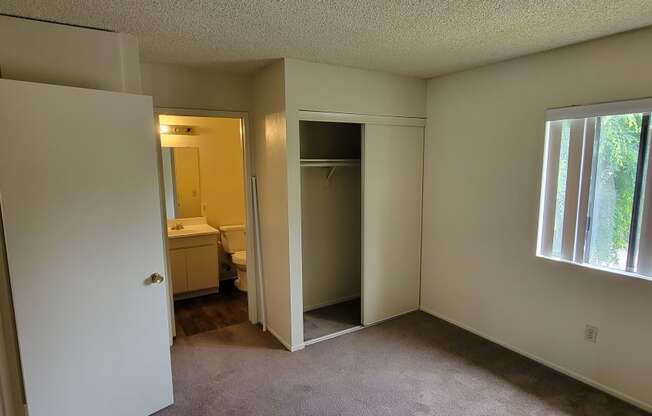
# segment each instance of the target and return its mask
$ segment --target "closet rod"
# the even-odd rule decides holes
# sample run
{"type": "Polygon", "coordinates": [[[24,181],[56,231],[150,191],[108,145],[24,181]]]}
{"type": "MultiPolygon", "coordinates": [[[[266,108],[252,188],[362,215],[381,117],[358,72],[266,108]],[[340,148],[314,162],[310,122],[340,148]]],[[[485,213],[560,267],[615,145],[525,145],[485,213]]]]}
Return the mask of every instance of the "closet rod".
{"type": "Polygon", "coordinates": [[[360,159],[301,159],[300,163],[302,167],[325,167],[348,166],[356,166],[360,164],[360,159]]]}

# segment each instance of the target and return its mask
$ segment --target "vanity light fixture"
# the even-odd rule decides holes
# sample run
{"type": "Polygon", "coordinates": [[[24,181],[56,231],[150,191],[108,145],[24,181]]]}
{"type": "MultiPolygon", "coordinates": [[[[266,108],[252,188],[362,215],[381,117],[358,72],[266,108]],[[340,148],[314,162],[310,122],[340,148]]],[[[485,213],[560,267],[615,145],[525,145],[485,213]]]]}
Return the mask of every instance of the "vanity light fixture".
{"type": "Polygon", "coordinates": [[[180,125],[170,125],[160,124],[160,134],[184,135],[196,135],[194,127],[190,126],[180,125]]]}

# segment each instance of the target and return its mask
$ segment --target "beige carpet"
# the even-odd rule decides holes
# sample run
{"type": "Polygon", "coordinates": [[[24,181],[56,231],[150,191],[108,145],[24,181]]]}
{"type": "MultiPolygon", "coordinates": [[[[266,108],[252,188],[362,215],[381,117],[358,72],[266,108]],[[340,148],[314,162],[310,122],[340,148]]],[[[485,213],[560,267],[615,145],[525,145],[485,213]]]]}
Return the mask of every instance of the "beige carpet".
{"type": "Polygon", "coordinates": [[[264,415],[374,415],[461,415],[551,415],[622,416],[647,414],[614,398],[424,313],[417,312],[388,322],[317,344],[295,353],[288,353],[268,334],[249,324],[241,324],[180,339],[172,348],[176,405],[157,413],[161,416],[264,415]]]}

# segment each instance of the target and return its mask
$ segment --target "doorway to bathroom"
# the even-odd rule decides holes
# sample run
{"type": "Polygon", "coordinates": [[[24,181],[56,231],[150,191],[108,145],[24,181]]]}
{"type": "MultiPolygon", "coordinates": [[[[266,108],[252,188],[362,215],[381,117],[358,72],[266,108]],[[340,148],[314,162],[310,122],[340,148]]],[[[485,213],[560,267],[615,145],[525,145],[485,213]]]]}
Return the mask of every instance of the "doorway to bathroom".
{"type": "Polygon", "coordinates": [[[254,216],[255,182],[250,180],[252,161],[247,139],[247,113],[231,113],[215,111],[158,108],[156,112],[160,138],[160,164],[162,208],[165,212],[166,248],[168,264],[168,287],[170,295],[171,332],[174,337],[186,337],[235,325],[258,322],[257,297],[258,282],[256,278],[254,253],[255,243],[254,216]]]}

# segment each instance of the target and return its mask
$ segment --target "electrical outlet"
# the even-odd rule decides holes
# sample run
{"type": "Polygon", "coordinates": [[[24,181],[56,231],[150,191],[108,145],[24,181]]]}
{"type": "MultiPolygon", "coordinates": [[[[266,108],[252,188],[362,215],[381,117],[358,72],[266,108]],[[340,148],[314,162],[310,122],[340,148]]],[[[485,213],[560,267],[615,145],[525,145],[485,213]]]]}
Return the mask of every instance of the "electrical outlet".
{"type": "Polygon", "coordinates": [[[587,324],[585,327],[584,336],[585,340],[589,342],[596,343],[597,343],[598,331],[598,327],[593,326],[587,324]]]}

